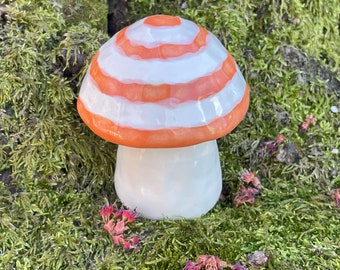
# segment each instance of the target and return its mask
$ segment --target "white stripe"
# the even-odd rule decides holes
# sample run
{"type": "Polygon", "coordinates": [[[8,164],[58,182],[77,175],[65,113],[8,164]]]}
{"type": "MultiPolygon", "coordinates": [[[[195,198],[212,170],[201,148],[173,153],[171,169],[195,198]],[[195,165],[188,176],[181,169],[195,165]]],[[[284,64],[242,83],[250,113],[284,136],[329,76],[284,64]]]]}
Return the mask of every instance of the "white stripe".
{"type": "Polygon", "coordinates": [[[191,44],[195,37],[199,31],[199,27],[192,22],[181,18],[181,25],[175,26],[154,27],[149,25],[144,25],[144,18],[131,25],[127,28],[126,33],[126,38],[130,40],[134,45],[142,45],[148,48],[153,48],[158,46],[163,43],[180,44],[191,44]]]}
{"type": "Polygon", "coordinates": [[[79,95],[87,110],[93,113],[108,118],[118,125],[142,129],[154,130],[159,129],[175,127],[191,127],[202,126],[214,120],[227,114],[241,101],[245,91],[246,83],[238,67],[237,72],[231,81],[219,92],[214,95],[199,101],[191,101],[180,104],[176,106],[171,106],[171,100],[164,101],[164,105],[151,103],[133,103],[122,97],[114,97],[108,96],[99,91],[95,83],[88,73],[85,77],[79,95]]]}
{"type": "Polygon", "coordinates": [[[109,40],[100,48],[98,60],[100,68],[109,75],[123,82],[128,83],[135,82],[143,84],[160,84],[164,83],[169,84],[184,83],[205,75],[209,74],[219,68],[227,56],[228,52],[214,35],[209,34],[208,39],[209,40],[208,45],[196,53],[188,53],[181,57],[172,58],[163,60],[159,59],[139,60],[128,57],[122,52],[120,48],[114,45],[115,41],[114,37],[109,40]]]}

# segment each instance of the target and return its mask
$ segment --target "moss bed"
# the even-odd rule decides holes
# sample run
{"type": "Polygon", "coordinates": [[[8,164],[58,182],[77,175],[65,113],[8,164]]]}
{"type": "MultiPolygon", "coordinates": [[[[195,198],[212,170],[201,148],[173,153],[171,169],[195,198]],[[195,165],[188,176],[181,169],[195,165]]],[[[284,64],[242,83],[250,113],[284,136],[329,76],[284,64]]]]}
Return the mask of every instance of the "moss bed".
{"type": "Polygon", "coordinates": [[[214,255],[232,264],[238,261],[245,265],[247,256],[259,249],[268,255],[268,262],[259,269],[340,269],[340,210],[329,192],[340,187],[340,113],[331,112],[332,105],[340,109],[340,24],[339,20],[340,8],[338,0],[298,0],[276,1],[263,0],[155,1],[127,1],[125,19],[119,22],[121,27],[148,15],[160,13],[176,15],[195,21],[214,33],[236,59],[251,88],[251,105],[246,117],[236,130],[218,141],[224,182],[223,199],[206,215],[198,219],[152,221],[140,218],[130,225],[130,233],[142,238],[138,251],[128,252],[114,245],[109,235],[105,232],[99,211],[107,198],[111,203],[117,200],[113,184],[116,145],[106,142],[95,135],[83,124],[76,111],[75,102],[81,80],[95,51],[108,39],[106,32],[106,1],[26,0],[0,1],[0,262],[1,269],[182,269],[188,260],[195,260],[200,253],[214,255]],[[258,176],[263,187],[260,195],[256,196],[255,203],[235,207],[232,202],[240,187],[240,173],[244,170],[252,171],[258,176]],[[281,133],[286,138],[273,154],[260,157],[257,153],[264,141],[274,140],[281,133]],[[309,114],[318,121],[304,132],[298,129],[309,114]]]}

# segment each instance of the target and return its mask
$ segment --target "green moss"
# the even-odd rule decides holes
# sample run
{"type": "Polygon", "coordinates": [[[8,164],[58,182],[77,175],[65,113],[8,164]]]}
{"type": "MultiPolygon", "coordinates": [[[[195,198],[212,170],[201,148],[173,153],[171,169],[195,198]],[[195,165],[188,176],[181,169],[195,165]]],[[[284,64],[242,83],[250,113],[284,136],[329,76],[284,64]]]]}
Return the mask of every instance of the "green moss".
{"type": "MultiPolygon", "coordinates": [[[[105,1],[17,1],[8,1],[9,20],[0,22],[1,40],[0,85],[0,269],[181,269],[187,260],[195,260],[198,254],[212,254],[232,263],[246,260],[246,255],[261,249],[271,256],[266,269],[340,269],[339,210],[326,192],[340,186],[339,155],[332,153],[332,149],[340,149],[340,115],[329,112],[332,105],[340,107],[339,94],[339,54],[338,16],[340,9],[337,1],[259,1],[255,0],[231,1],[187,1],[187,8],[181,8],[182,1],[130,1],[127,21],[131,22],[145,16],[157,13],[179,15],[199,23],[217,35],[237,60],[251,88],[251,105],[246,118],[235,131],[218,141],[224,182],[230,191],[226,201],[218,203],[212,211],[200,219],[177,221],[152,221],[141,219],[131,226],[132,233],[145,236],[138,252],[128,253],[114,246],[103,228],[98,211],[106,196],[111,202],[116,199],[112,181],[114,169],[116,146],[101,140],[82,123],[74,106],[80,82],[94,53],[107,38],[105,1]],[[231,202],[240,185],[239,174],[242,169],[252,170],[258,175],[264,188],[254,206],[233,207],[231,202]],[[290,143],[301,157],[299,164],[289,161],[283,162],[276,159],[277,151],[272,157],[260,158],[256,154],[261,142],[274,139],[280,133],[286,134],[285,144],[290,143]],[[298,134],[298,127],[310,113],[318,120],[305,134],[298,134]],[[286,49],[301,52],[303,61],[294,61],[286,49]],[[302,63],[310,60],[316,68],[307,70],[302,63]]],[[[278,151],[285,149],[283,144],[278,151]]]]}
{"type": "Polygon", "coordinates": [[[95,1],[87,0],[80,1],[74,0],[59,0],[55,1],[60,9],[60,11],[65,21],[67,26],[77,25],[82,22],[86,21],[88,25],[94,28],[103,30],[106,29],[106,12],[107,14],[106,0],[95,1]]]}

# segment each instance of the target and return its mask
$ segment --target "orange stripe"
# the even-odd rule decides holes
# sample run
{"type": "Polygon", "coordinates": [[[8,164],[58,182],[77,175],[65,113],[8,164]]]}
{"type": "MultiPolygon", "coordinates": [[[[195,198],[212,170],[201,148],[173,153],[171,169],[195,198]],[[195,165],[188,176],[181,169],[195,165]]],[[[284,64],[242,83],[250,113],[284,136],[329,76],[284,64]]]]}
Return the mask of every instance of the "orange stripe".
{"type": "Polygon", "coordinates": [[[163,15],[153,15],[155,16],[150,16],[144,19],[143,23],[148,25],[157,27],[168,26],[176,26],[181,25],[181,21],[179,17],[175,16],[163,15]]]}
{"type": "Polygon", "coordinates": [[[128,56],[137,56],[141,59],[149,59],[158,58],[165,59],[173,57],[178,57],[183,55],[187,53],[195,53],[201,48],[207,45],[207,41],[208,31],[203,28],[199,26],[199,31],[195,38],[191,44],[178,44],[164,43],[152,48],[148,48],[142,45],[136,45],[132,44],[130,40],[126,38],[126,34],[127,27],[118,32],[115,37],[116,41],[115,40],[116,45],[120,47],[124,53],[128,56]]]}
{"type": "Polygon", "coordinates": [[[221,118],[212,121],[209,125],[189,128],[181,127],[168,129],[150,130],[141,130],[117,125],[112,121],[104,117],[92,113],[88,111],[80,98],[78,98],[77,105],[78,112],[85,123],[93,132],[102,138],[113,143],[132,147],[143,148],[167,148],[188,146],[219,138],[231,132],[243,119],[248,109],[249,103],[249,88],[246,84],[245,92],[241,102],[236,105],[231,112],[221,118]]]}
{"type": "Polygon", "coordinates": [[[150,84],[124,83],[114,78],[103,72],[99,65],[98,59],[99,53],[97,53],[93,58],[90,69],[90,74],[96,83],[100,91],[105,94],[111,96],[121,96],[133,102],[158,102],[169,99],[171,98],[171,102],[178,103],[185,102],[189,100],[200,100],[218,92],[231,80],[236,73],[236,63],[230,53],[223,63],[220,69],[208,75],[193,80],[187,83],[167,84],[162,84],[156,85],[150,84]]]}

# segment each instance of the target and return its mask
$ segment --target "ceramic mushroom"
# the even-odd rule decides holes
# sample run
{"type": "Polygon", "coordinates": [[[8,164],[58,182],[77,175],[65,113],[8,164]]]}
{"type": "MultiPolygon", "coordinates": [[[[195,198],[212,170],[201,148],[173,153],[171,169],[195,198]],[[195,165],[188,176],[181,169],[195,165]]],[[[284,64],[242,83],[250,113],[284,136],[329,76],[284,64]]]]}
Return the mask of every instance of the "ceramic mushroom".
{"type": "Polygon", "coordinates": [[[83,81],[77,103],[78,112],[85,123],[92,131],[104,139],[119,145],[118,149],[114,183],[119,198],[128,207],[136,210],[146,217],[152,219],[175,218],[195,218],[207,213],[216,203],[221,192],[222,181],[218,150],[216,139],[229,133],[241,122],[247,111],[249,103],[249,88],[233,58],[214,35],[195,23],[179,17],[164,15],[154,15],[140,20],[120,31],[104,44],[92,59],[89,69],[83,81]]]}

